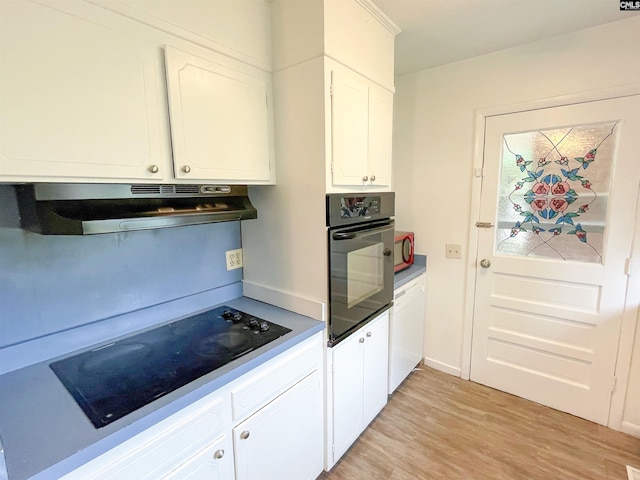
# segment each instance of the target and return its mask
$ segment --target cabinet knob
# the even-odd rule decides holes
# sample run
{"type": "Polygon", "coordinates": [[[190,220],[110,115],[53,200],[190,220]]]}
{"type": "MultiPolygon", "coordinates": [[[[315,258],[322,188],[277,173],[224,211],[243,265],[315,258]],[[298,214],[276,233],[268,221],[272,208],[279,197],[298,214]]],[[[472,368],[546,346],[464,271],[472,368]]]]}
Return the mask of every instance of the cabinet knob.
{"type": "Polygon", "coordinates": [[[363,175],[362,181],[364,182],[368,181],[369,177],[365,175],[364,177],[363,175]]]}
{"type": "Polygon", "coordinates": [[[148,170],[152,173],[158,173],[159,169],[160,168],[156,165],[152,165],[148,167],[148,170]]]}
{"type": "Polygon", "coordinates": [[[359,343],[364,343],[365,339],[364,338],[360,338],[359,341],[359,343]]]}
{"type": "Polygon", "coordinates": [[[371,182],[374,182],[376,178],[375,175],[372,175],[371,178],[371,182]]]}
{"type": "Polygon", "coordinates": [[[366,335],[366,337],[370,337],[372,336],[372,332],[367,332],[366,335]]]}
{"type": "Polygon", "coordinates": [[[185,173],[189,173],[191,170],[190,166],[188,165],[186,165],[182,167],[182,171],[185,173]]]}
{"type": "Polygon", "coordinates": [[[248,439],[250,435],[250,432],[248,431],[243,431],[242,433],[241,431],[240,438],[243,440],[248,439]]]}
{"type": "Polygon", "coordinates": [[[218,449],[220,450],[215,451],[213,455],[214,460],[215,459],[219,459],[223,458],[224,454],[225,453],[223,449],[218,449]]]}

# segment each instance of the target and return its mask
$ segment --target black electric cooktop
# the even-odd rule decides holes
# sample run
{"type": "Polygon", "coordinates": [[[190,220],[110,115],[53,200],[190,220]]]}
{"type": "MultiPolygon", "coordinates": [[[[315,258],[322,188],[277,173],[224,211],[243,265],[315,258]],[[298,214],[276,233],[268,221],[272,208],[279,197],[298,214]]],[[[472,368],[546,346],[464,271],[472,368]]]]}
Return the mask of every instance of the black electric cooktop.
{"type": "Polygon", "coordinates": [[[225,306],[217,308],[152,329],[103,346],[50,364],[52,369],[96,428],[102,427],[220,367],[288,333],[290,329],[225,306]]]}

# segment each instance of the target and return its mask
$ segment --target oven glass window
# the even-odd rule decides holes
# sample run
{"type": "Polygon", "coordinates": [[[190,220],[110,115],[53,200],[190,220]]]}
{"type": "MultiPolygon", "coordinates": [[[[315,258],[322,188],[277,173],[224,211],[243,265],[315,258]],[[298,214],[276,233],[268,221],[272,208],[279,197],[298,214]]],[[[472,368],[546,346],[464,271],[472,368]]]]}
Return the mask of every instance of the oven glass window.
{"type": "Polygon", "coordinates": [[[383,290],[384,286],[384,257],[383,255],[384,243],[377,243],[372,245],[349,252],[347,258],[347,307],[349,309],[375,294],[383,290]]]}

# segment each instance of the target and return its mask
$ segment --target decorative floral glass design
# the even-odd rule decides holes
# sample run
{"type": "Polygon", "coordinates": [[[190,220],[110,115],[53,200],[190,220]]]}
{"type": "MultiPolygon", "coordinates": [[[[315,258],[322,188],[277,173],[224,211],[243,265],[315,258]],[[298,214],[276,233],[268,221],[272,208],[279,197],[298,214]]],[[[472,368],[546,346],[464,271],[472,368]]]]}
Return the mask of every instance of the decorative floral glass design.
{"type": "Polygon", "coordinates": [[[597,263],[602,263],[602,252],[615,143],[616,122],[578,126],[542,131],[536,131],[505,135],[502,156],[501,180],[498,205],[497,254],[543,257],[597,263]]]}

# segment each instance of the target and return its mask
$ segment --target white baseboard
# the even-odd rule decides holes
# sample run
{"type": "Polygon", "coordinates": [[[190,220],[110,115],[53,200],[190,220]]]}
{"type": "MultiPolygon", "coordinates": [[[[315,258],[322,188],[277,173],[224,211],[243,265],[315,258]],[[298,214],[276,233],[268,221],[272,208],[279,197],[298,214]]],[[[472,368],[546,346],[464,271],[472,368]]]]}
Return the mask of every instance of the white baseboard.
{"type": "Polygon", "coordinates": [[[250,298],[257,300],[321,321],[326,321],[326,303],[308,299],[286,292],[281,291],[243,280],[243,295],[250,298]]]}
{"type": "Polygon", "coordinates": [[[638,437],[640,437],[640,425],[634,424],[630,422],[626,421],[622,421],[621,427],[620,431],[638,437]]]}
{"type": "Polygon", "coordinates": [[[458,377],[461,377],[461,370],[460,368],[449,365],[442,362],[425,357],[423,360],[425,365],[448,374],[458,377]]]}

